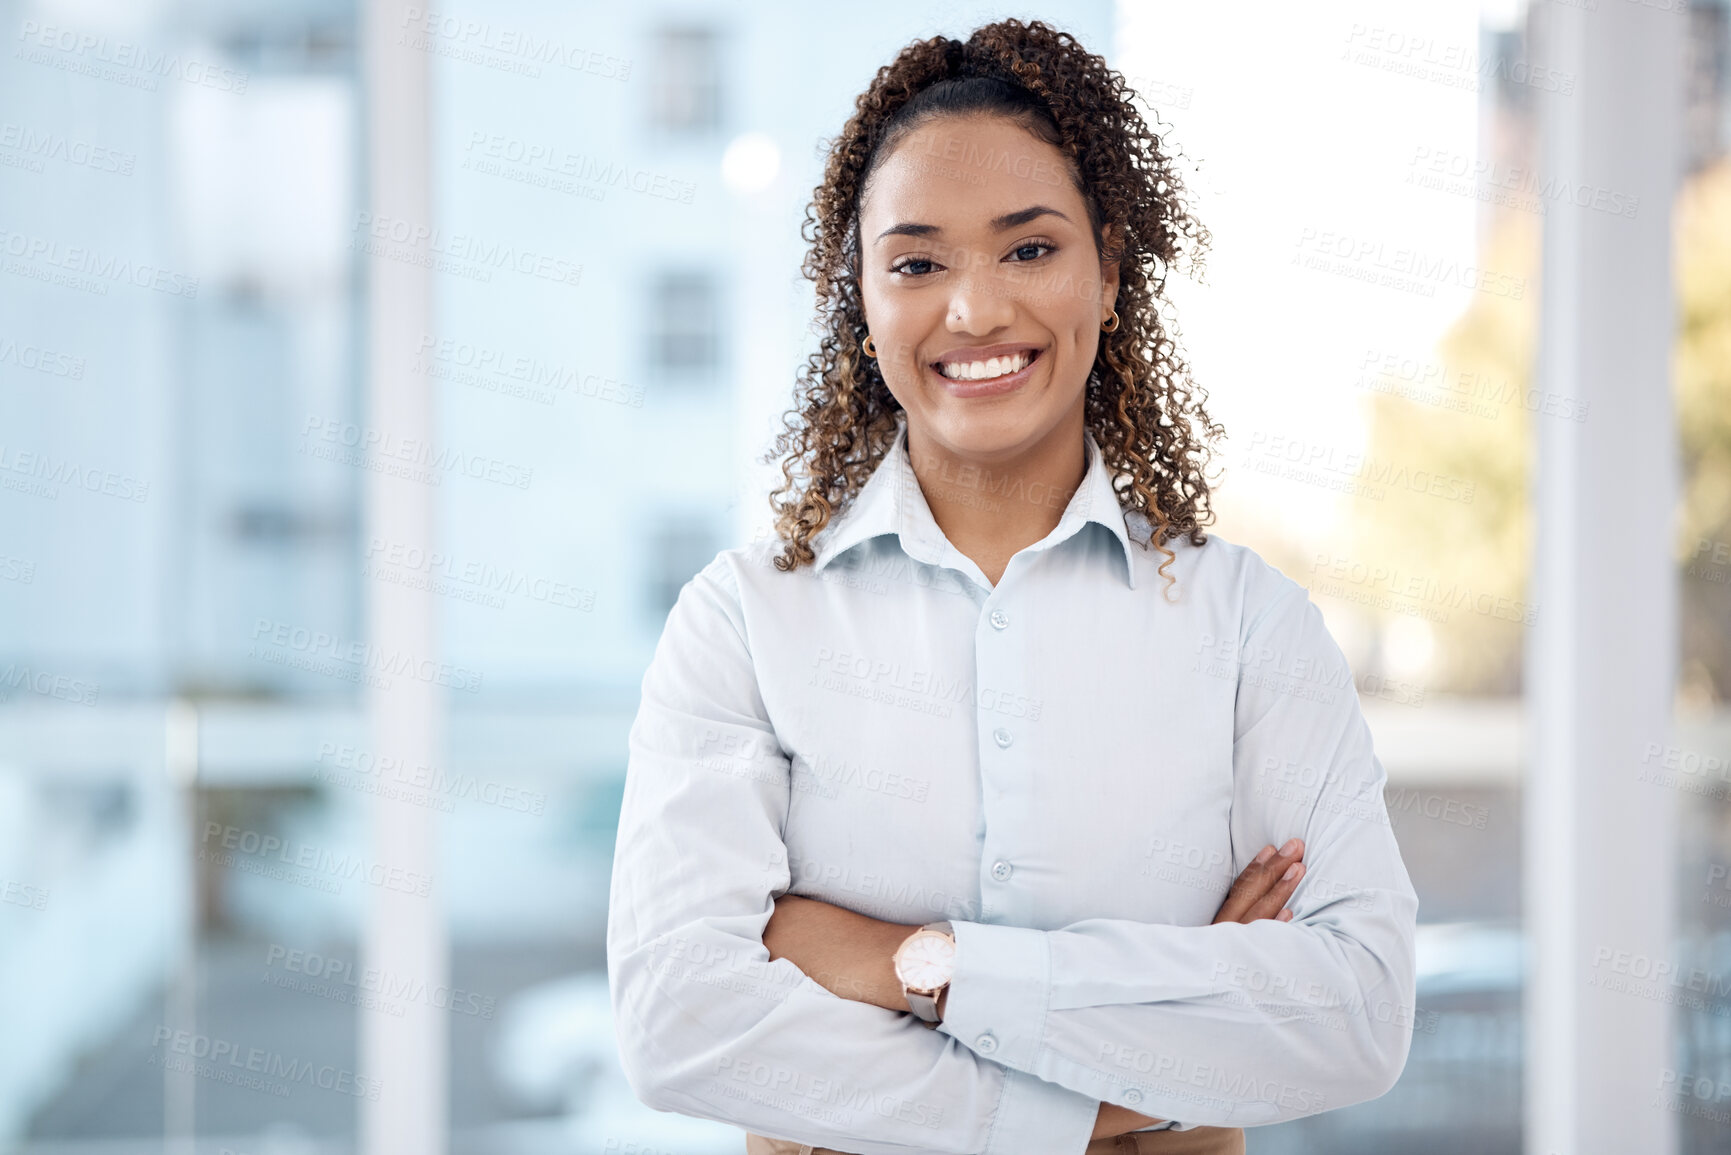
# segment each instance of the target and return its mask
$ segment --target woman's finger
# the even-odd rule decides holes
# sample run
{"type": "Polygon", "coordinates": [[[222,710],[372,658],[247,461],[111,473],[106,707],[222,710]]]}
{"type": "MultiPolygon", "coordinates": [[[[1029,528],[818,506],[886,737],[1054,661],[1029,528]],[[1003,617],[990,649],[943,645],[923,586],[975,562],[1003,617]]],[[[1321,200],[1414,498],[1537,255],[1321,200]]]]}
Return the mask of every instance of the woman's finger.
{"type": "Polygon", "coordinates": [[[1287,845],[1293,847],[1289,853],[1267,845],[1236,879],[1213,922],[1238,921],[1251,921],[1256,918],[1271,917],[1290,894],[1290,888],[1273,906],[1259,906],[1265,896],[1273,892],[1280,886],[1283,876],[1292,864],[1301,860],[1304,847],[1301,839],[1291,839],[1287,845]]]}
{"type": "Polygon", "coordinates": [[[1293,861],[1268,890],[1251,904],[1244,921],[1275,917],[1283,908],[1302,880],[1306,868],[1302,862],[1293,861]]]}
{"type": "Polygon", "coordinates": [[[1276,852],[1276,848],[1269,844],[1263,848],[1256,857],[1235,879],[1213,922],[1238,921],[1238,916],[1249,908],[1266,887],[1263,866],[1276,852]]]}
{"type": "Polygon", "coordinates": [[[1241,917],[1267,888],[1266,863],[1276,855],[1276,848],[1266,845],[1259,854],[1235,879],[1213,922],[1239,921],[1241,917]]]}

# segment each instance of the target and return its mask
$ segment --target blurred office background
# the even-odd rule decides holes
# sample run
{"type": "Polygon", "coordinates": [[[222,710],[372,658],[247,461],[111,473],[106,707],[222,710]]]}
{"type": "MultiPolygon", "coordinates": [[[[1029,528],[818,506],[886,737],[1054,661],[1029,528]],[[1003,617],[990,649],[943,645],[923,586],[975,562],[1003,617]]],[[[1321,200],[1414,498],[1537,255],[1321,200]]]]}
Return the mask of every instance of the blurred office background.
{"type": "MultiPolygon", "coordinates": [[[[1125,73],[1189,163],[1199,214],[1215,236],[1207,280],[1173,290],[1196,373],[1227,431],[1218,528],[1307,584],[1349,657],[1389,780],[1388,807],[1421,900],[1419,1004],[1407,1073],[1382,1100],[1250,1133],[1251,1152],[1521,1151],[1523,1120],[1523,859],[1533,637],[1549,606],[1534,590],[1536,444],[1562,426],[1614,431],[1628,417],[1539,372],[1545,224],[1560,211],[1666,227],[1674,241],[1672,372],[1642,387],[1674,410],[1676,515],[1663,562],[1676,613],[1657,613],[1675,657],[1674,727],[1654,732],[1643,781],[1677,810],[1675,841],[1593,849],[1662,864],[1675,934],[1663,957],[1709,978],[1665,1003],[1673,1056],[1606,1110],[1666,1113],[1680,1153],[1731,1150],[1731,580],[1731,37],[1724,0],[1270,4],[1132,3],[802,5],[780,0],[620,4],[468,1],[409,10],[374,42],[356,0],[0,0],[0,1016],[0,1152],[354,1152],[382,1082],[360,1040],[394,1022],[444,1016],[441,1116],[456,1152],[739,1152],[738,1130],[639,1107],[614,1059],[602,950],[608,875],[637,685],[680,586],[719,551],[765,531],[769,443],[811,335],[799,226],[823,153],[873,72],[910,39],[1015,14],[1058,22],[1125,73]],[[1645,81],[1677,91],[1676,202],[1537,171],[1540,102],[1584,80],[1546,48],[1608,20],[1672,21],[1681,66],[1645,81]],[[381,212],[370,187],[382,142],[368,60],[418,53],[427,67],[428,219],[381,212]],[[445,738],[432,763],[395,756],[369,736],[369,692],[416,678],[437,686],[445,738]],[[380,971],[366,953],[368,919],[404,895],[430,905],[449,960],[380,971]],[[436,664],[378,658],[371,608],[414,589],[434,595],[436,664]],[[369,417],[369,365],[408,365],[434,421],[429,445],[369,417]],[[438,527],[434,544],[381,532],[366,496],[380,469],[420,480],[438,527]],[[431,322],[372,334],[370,283],[424,268],[431,322]],[[438,843],[409,863],[380,856],[374,809],[384,797],[421,814],[438,843]]],[[[1601,524],[1595,556],[1608,569],[1626,564],[1624,526],[1601,524]]],[[[1635,454],[1619,468],[1672,470],[1635,454]]]]}

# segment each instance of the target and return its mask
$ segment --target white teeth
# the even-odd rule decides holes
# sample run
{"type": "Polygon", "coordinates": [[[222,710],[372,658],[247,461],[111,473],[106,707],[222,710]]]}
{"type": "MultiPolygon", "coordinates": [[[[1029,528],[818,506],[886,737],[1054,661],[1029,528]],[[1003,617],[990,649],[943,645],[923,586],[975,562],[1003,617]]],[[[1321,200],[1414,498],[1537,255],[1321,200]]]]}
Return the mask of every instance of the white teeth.
{"type": "Polygon", "coordinates": [[[1032,355],[1026,351],[1009,356],[992,358],[985,361],[940,363],[939,372],[950,379],[967,380],[981,380],[990,379],[1020,371],[1031,361],[1032,355]]]}

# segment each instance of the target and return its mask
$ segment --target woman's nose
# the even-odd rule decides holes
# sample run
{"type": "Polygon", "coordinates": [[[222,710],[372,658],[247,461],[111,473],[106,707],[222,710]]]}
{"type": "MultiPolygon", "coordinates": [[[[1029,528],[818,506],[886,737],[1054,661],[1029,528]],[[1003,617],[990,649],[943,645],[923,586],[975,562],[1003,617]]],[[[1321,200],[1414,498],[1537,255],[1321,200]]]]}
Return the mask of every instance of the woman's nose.
{"type": "Polygon", "coordinates": [[[1007,285],[1000,284],[990,268],[969,267],[966,273],[959,279],[950,298],[947,324],[950,331],[982,334],[1004,327],[1015,317],[1015,301],[1007,285]]]}

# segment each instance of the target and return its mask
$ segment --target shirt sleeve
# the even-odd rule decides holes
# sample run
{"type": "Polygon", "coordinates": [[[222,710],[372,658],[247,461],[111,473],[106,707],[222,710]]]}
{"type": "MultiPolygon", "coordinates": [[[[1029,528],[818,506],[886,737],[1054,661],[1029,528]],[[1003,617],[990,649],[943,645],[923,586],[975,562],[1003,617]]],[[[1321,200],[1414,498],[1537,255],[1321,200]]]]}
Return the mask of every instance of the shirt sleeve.
{"type": "Polygon", "coordinates": [[[610,888],[607,943],[610,995],[622,1067],[637,1098],[654,1108],[733,1124],[763,1135],[866,1155],[926,1153],[1037,1155],[1084,1152],[1099,1108],[1098,1099],[983,1058],[905,1013],[834,995],[784,958],[771,961],[761,938],[776,897],[790,889],[790,869],[782,836],[790,798],[790,763],[768,720],[752,664],[733,575],[722,556],[682,589],[642,683],[641,704],[629,736],[629,757],[610,888]]]}
{"type": "Polygon", "coordinates": [[[1416,981],[1414,943],[1417,900],[1392,831],[1382,793],[1387,774],[1375,754],[1346,661],[1302,587],[1280,575],[1281,584],[1240,634],[1232,758],[1232,878],[1263,846],[1303,837],[1306,872],[1288,903],[1294,918],[1190,927],[1094,917],[1051,931],[952,920],[958,950],[941,1031],[1008,1066],[1154,1117],[1184,1120],[1180,1127],[1266,1125],[1375,1098],[1398,1080],[1410,1048],[1416,981]]]}

